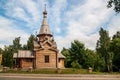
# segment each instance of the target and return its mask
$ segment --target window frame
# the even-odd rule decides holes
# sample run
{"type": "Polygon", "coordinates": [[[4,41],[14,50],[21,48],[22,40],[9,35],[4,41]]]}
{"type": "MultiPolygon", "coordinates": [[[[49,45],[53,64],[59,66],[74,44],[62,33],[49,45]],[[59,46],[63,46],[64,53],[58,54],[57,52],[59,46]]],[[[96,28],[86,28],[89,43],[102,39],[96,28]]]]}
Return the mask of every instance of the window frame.
{"type": "Polygon", "coordinates": [[[49,55],[45,55],[44,57],[45,63],[49,63],[50,61],[49,55]]]}

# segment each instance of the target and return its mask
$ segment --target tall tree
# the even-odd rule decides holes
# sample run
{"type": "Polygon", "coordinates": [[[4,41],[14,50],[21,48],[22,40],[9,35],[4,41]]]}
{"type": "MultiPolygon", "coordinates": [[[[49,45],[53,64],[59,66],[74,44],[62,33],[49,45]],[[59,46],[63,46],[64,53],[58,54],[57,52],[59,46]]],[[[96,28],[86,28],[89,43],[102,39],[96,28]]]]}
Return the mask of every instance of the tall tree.
{"type": "Polygon", "coordinates": [[[2,50],[3,51],[1,47],[0,49],[0,54],[2,54],[2,50]]]}
{"type": "Polygon", "coordinates": [[[120,38],[120,31],[117,31],[115,35],[113,35],[112,39],[120,38]]]}
{"type": "Polygon", "coordinates": [[[70,68],[71,66],[72,61],[70,56],[69,49],[63,48],[64,49],[60,52],[65,56],[65,67],[70,68]]]}
{"type": "Polygon", "coordinates": [[[8,46],[5,46],[4,50],[3,51],[3,57],[1,58],[3,58],[2,62],[3,66],[6,66],[11,68],[12,66],[13,68],[13,62],[14,62],[13,58],[13,54],[18,52],[19,49],[21,49],[20,38],[21,37],[18,37],[13,40],[13,44],[8,46]]]}
{"type": "Polygon", "coordinates": [[[14,54],[16,51],[17,53],[19,49],[22,49],[22,45],[20,43],[20,37],[16,37],[13,41],[13,46],[12,44],[14,54]]]}
{"type": "Polygon", "coordinates": [[[107,31],[102,28],[101,28],[99,32],[100,37],[98,41],[97,40],[97,44],[96,48],[97,52],[100,56],[101,57],[103,57],[104,58],[107,71],[111,72],[112,70],[112,60],[113,54],[109,51],[110,41],[109,35],[107,31]]]}
{"type": "Polygon", "coordinates": [[[114,11],[118,13],[120,12],[120,0],[109,0],[107,6],[109,8],[113,7],[114,11]]]}
{"type": "Polygon", "coordinates": [[[60,52],[66,57],[65,60],[65,67],[79,68],[83,67],[81,68],[87,68],[88,70],[88,67],[92,67],[95,71],[103,71],[103,66],[104,68],[105,63],[103,58],[100,58],[98,54],[95,54],[97,53],[89,49],[85,49],[84,44],[77,40],[73,40],[75,41],[71,43],[71,47],[69,49],[63,48],[64,49],[60,52]]]}
{"type": "Polygon", "coordinates": [[[113,36],[110,47],[111,52],[115,53],[114,54],[113,63],[113,67],[114,71],[120,71],[120,32],[118,32],[120,31],[116,32],[115,36],[114,34],[113,36]]]}
{"type": "Polygon", "coordinates": [[[96,53],[93,51],[89,49],[86,49],[85,52],[85,60],[84,58],[85,61],[83,65],[85,69],[86,68],[90,67],[94,68],[96,60],[96,53]]]}
{"type": "Polygon", "coordinates": [[[105,66],[105,63],[103,58],[99,58],[101,57],[94,51],[89,49],[86,49],[85,52],[85,61],[83,65],[83,69],[84,68],[92,67],[95,71],[103,71],[105,66]]]}
{"type": "Polygon", "coordinates": [[[5,66],[10,67],[10,69],[13,65],[13,51],[12,46],[5,46],[4,51],[3,49],[2,60],[2,65],[5,66]]]}
{"type": "Polygon", "coordinates": [[[82,64],[83,66],[85,54],[83,53],[85,53],[85,49],[84,44],[78,41],[79,40],[73,40],[75,41],[71,43],[71,48],[67,49],[63,48],[63,49],[61,53],[66,57],[65,62],[65,66],[67,67],[80,68],[81,66],[82,64]]]}
{"type": "MultiPolygon", "coordinates": [[[[29,38],[28,37],[27,45],[27,49],[32,51],[34,47],[33,42],[35,40],[35,36],[31,34],[29,38]]],[[[24,47],[25,47],[25,46],[24,45],[24,47]]]]}
{"type": "Polygon", "coordinates": [[[72,62],[73,60],[76,64],[79,63],[81,65],[85,64],[84,63],[85,52],[85,48],[84,44],[78,41],[79,40],[73,40],[75,41],[71,43],[71,48],[69,50],[70,55],[72,62]]]}

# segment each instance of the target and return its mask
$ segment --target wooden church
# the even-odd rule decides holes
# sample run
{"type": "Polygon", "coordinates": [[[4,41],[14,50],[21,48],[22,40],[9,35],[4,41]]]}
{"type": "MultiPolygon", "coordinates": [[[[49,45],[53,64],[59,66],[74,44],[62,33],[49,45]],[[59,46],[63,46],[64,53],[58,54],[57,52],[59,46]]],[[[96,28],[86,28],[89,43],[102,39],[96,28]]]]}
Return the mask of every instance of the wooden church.
{"type": "Polygon", "coordinates": [[[36,40],[34,42],[34,48],[33,52],[32,52],[28,50],[19,50],[18,53],[14,53],[13,57],[15,60],[15,65],[17,68],[26,69],[30,67],[34,68],[35,69],[50,68],[64,68],[64,61],[65,57],[60,53],[59,52],[58,48],[57,50],[57,45],[49,28],[49,26],[47,20],[47,14],[46,7],[43,13],[43,19],[39,33],[37,36],[36,40]]]}

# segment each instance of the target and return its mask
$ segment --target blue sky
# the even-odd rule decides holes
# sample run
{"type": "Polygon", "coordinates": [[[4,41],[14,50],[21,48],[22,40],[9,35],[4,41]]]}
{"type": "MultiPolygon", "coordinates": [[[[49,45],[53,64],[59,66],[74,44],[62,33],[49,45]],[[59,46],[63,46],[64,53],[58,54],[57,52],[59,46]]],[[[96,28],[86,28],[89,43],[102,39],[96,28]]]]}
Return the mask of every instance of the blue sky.
{"type": "Polygon", "coordinates": [[[58,46],[58,50],[59,48],[60,50],[64,47],[69,48],[72,41],[76,39],[79,40],[84,43],[86,47],[91,49],[95,49],[96,43],[96,42],[99,38],[99,31],[100,27],[102,27],[107,30],[109,31],[111,37],[117,31],[119,30],[120,32],[120,14],[118,14],[116,15],[114,11],[112,9],[108,9],[106,8],[107,0],[0,0],[0,47],[2,48],[5,46],[3,45],[8,45],[12,44],[12,40],[16,37],[21,37],[21,44],[26,44],[26,42],[30,34],[36,34],[36,31],[39,32],[41,25],[41,24],[43,17],[44,4],[47,4],[47,7],[48,17],[47,17],[50,29],[53,34],[58,46]]]}

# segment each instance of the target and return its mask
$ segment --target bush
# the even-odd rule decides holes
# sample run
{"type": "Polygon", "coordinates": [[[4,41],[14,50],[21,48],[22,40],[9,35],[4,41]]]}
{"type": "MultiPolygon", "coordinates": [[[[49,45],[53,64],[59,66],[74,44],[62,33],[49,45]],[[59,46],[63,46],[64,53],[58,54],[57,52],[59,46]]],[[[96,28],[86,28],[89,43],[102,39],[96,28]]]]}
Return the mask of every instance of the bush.
{"type": "Polygon", "coordinates": [[[80,69],[81,67],[81,66],[77,61],[73,61],[71,64],[73,69],[74,68],[80,69]]]}

